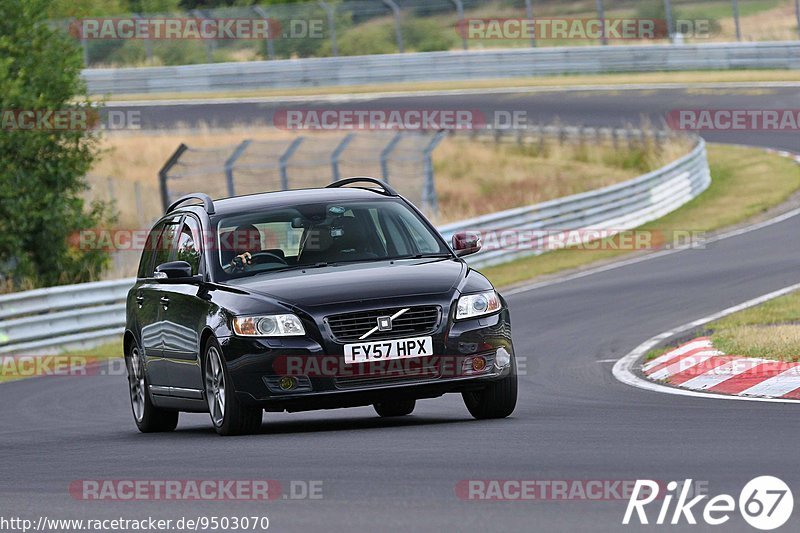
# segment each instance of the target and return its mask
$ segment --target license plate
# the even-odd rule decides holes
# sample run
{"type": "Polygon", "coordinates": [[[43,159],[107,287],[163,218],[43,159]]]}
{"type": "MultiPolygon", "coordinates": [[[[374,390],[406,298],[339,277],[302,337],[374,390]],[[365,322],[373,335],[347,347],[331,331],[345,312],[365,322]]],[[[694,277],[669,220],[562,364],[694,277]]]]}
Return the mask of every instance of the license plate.
{"type": "Polygon", "coordinates": [[[399,339],[344,345],[344,352],[345,362],[349,364],[394,359],[398,359],[427,356],[433,355],[432,336],[399,339]]]}

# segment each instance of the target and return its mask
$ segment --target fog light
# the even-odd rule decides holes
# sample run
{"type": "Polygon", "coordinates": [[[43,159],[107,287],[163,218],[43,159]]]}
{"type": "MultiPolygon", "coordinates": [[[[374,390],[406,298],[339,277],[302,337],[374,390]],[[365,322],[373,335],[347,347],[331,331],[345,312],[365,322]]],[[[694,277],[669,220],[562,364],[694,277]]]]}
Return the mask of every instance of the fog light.
{"type": "Polygon", "coordinates": [[[291,391],[297,387],[297,380],[295,377],[285,376],[280,379],[279,384],[280,389],[286,391],[291,391]]]}
{"type": "Polygon", "coordinates": [[[478,356],[480,357],[474,357],[472,360],[472,367],[474,371],[481,371],[485,369],[486,367],[486,361],[484,357],[478,356]]]}
{"type": "Polygon", "coordinates": [[[509,353],[506,349],[501,347],[496,352],[495,366],[500,369],[504,368],[509,365],[511,361],[511,357],[509,353]]]}

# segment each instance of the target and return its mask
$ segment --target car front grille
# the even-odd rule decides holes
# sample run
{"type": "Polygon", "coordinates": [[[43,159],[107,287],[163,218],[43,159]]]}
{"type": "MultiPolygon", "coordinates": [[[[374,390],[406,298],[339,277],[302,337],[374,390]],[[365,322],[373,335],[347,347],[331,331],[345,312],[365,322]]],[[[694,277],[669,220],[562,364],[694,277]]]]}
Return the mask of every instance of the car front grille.
{"type": "Polygon", "coordinates": [[[394,385],[422,383],[438,379],[440,376],[439,368],[428,366],[409,374],[392,373],[357,376],[339,377],[334,379],[335,387],[339,389],[355,389],[394,385]]]}
{"type": "MultiPolygon", "coordinates": [[[[362,342],[407,336],[428,334],[435,330],[440,318],[440,308],[436,306],[417,306],[410,309],[392,321],[392,329],[388,331],[375,331],[362,342]]],[[[336,339],[341,342],[348,342],[359,341],[361,336],[377,326],[379,317],[392,316],[405,307],[397,307],[334,315],[325,318],[336,339]]]]}

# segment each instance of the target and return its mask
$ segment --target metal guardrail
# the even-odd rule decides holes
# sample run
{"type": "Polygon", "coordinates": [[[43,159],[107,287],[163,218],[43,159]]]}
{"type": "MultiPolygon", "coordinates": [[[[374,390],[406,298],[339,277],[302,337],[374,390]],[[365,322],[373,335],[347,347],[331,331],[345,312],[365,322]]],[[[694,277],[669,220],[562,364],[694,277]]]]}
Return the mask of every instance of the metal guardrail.
{"type": "Polygon", "coordinates": [[[138,94],[206,92],[413,82],[443,81],[540,76],[549,75],[663,71],[751,69],[800,69],[800,41],[782,42],[722,43],[679,45],[668,45],[557,47],[548,48],[437,52],[243,62],[161,67],[105,69],[84,69],[83,74],[91,94],[138,94]]]}
{"type": "MultiPolygon", "coordinates": [[[[530,206],[499,212],[443,226],[439,230],[448,240],[456,231],[543,230],[563,230],[593,228],[620,230],[629,229],[658,218],[691,200],[707,188],[711,181],[704,140],[698,139],[696,147],[686,156],[658,170],[615,185],[530,206]]],[[[125,295],[136,280],[128,279],[55,287],[0,296],[0,355],[40,354],[72,347],[93,345],[119,337],[125,324],[125,295]]],[[[504,249],[488,249],[468,258],[471,266],[486,266],[508,261],[540,252],[536,250],[504,249]]]]}
{"type": "Polygon", "coordinates": [[[438,229],[448,241],[454,233],[461,231],[473,231],[485,235],[490,234],[499,239],[505,231],[513,231],[512,246],[490,246],[466,259],[473,267],[484,267],[506,262],[523,257],[542,253],[542,249],[536,247],[536,241],[520,244],[520,232],[544,232],[550,235],[588,229],[619,231],[628,230],[657,219],[681,206],[697,196],[709,186],[711,181],[705,142],[702,138],[698,138],[696,147],[687,155],[657,170],[618,184],[529,206],[504,211],[453,223],[438,229]]]}
{"type": "Polygon", "coordinates": [[[125,299],[128,291],[134,283],[134,279],[117,280],[60,286],[16,293],[0,296],[0,355],[42,353],[66,347],[94,344],[119,337],[125,322],[125,299]]]}

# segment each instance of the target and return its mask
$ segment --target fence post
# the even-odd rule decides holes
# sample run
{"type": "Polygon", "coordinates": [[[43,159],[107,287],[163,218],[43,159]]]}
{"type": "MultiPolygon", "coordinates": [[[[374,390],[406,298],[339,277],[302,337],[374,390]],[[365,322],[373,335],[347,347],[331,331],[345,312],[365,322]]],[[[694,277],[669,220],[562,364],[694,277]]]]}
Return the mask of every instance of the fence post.
{"type": "Polygon", "coordinates": [[[356,135],[355,133],[350,133],[344,137],[334,150],[331,155],[332,181],[334,182],[340,180],[339,165],[339,157],[356,135]]]}
{"type": "Polygon", "coordinates": [[[167,185],[168,173],[178,162],[180,158],[188,148],[187,144],[181,143],[176,150],[160,170],[158,174],[159,176],[159,183],[163,209],[165,212],[171,202],[170,201],[167,185]]]}
{"type": "Polygon", "coordinates": [[[225,162],[224,165],[227,183],[228,195],[232,197],[235,196],[235,189],[233,171],[234,166],[236,162],[246,150],[252,141],[250,139],[246,139],[236,147],[232,153],[225,162]]]}
{"type": "Polygon", "coordinates": [[[673,30],[673,15],[671,3],[671,0],[664,0],[665,12],[666,16],[667,32],[667,36],[670,42],[672,42],[673,30]]]}
{"type": "Polygon", "coordinates": [[[281,156],[279,160],[280,169],[281,185],[282,190],[288,190],[289,186],[288,173],[288,162],[305,138],[300,136],[293,140],[287,149],[281,156]]]}
{"type": "Polygon", "coordinates": [[[398,131],[382,150],[380,156],[380,163],[383,181],[389,183],[388,159],[394,149],[401,139],[403,131],[398,131]]]}
{"type": "Polygon", "coordinates": [[[397,4],[392,0],[382,0],[383,3],[390,8],[393,12],[395,24],[395,29],[396,37],[398,48],[399,53],[404,53],[404,48],[401,25],[401,13],[399,8],[397,4]]]}
{"type": "Polygon", "coordinates": [[[601,37],[601,42],[603,46],[608,45],[608,41],[606,33],[606,24],[603,0],[596,0],[596,6],[602,34],[601,37]]]}
{"type": "Polygon", "coordinates": [[[134,181],[134,187],[135,203],[138,216],[139,229],[145,229],[148,222],[144,213],[143,201],[142,196],[141,185],[139,181],[134,181]]]}
{"type": "Polygon", "coordinates": [[[330,29],[330,34],[332,50],[332,54],[334,57],[338,57],[338,49],[336,32],[335,15],[335,7],[331,7],[328,3],[323,0],[319,0],[318,2],[321,7],[326,11],[328,20],[328,24],[330,29]]]}
{"type": "MultiPolygon", "coordinates": [[[[216,42],[211,39],[206,40],[206,52],[208,64],[213,62],[213,52],[215,48],[216,42]]],[[[206,20],[206,16],[198,9],[193,9],[190,13],[194,16],[201,21],[206,20]]]]}
{"type": "Polygon", "coordinates": [[[423,152],[424,162],[424,174],[425,182],[423,192],[423,206],[428,208],[434,217],[438,215],[438,202],[434,179],[432,159],[432,152],[447,134],[447,130],[439,130],[433,137],[423,152]]]}
{"type": "Polygon", "coordinates": [[[737,41],[742,41],[740,22],[740,16],[739,5],[738,0],[732,0],[733,14],[735,22],[737,41]]]}
{"type": "Polygon", "coordinates": [[[462,0],[451,0],[455,6],[457,11],[458,21],[458,26],[461,28],[462,46],[464,50],[468,50],[467,30],[466,25],[463,3],[462,0]]]}
{"type": "Polygon", "coordinates": [[[268,14],[261,6],[253,6],[253,9],[256,13],[258,15],[267,21],[268,34],[266,40],[267,53],[270,60],[274,60],[275,58],[274,45],[273,40],[274,36],[272,34],[274,27],[271,20],[269,19],[268,14]]]}
{"type": "MultiPolygon", "coordinates": [[[[525,0],[526,16],[528,20],[533,21],[533,17],[532,0],[525,0]]],[[[530,41],[532,49],[536,47],[536,40],[535,31],[531,35],[530,41]]],[[[531,25],[535,28],[534,24],[531,25]]]]}
{"type": "MultiPolygon", "coordinates": [[[[148,62],[152,63],[153,57],[153,48],[151,39],[148,36],[143,37],[146,51],[146,58],[148,62]]],[[[142,19],[141,14],[135,13],[131,16],[136,19],[142,19]]],[[[147,31],[144,35],[148,35],[147,31]]]]}
{"type": "Polygon", "coordinates": [[[89,60],[90,60],[87,40],[83,37],[80,39],[80,43],[82,51],[83,61],[86,68],[90,68],[89,60]]]}
{"type": "Polygon", "coordinates": [[[107,179],[108,190],[109,200],[111,202],[116,202],[116,198],[115,189],[113,178],[109,176],[107,179]]]}
{"type": "Polygon", "coordinates": [[[800,0],[795,0],[795,11],[798,30],[798,35],[800,38],[800,0]]]}

